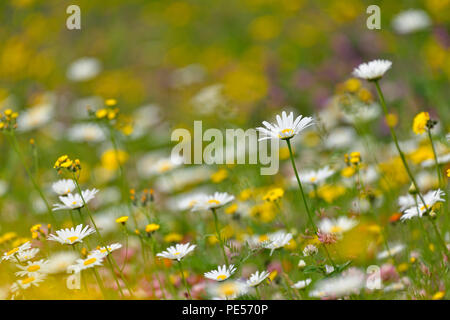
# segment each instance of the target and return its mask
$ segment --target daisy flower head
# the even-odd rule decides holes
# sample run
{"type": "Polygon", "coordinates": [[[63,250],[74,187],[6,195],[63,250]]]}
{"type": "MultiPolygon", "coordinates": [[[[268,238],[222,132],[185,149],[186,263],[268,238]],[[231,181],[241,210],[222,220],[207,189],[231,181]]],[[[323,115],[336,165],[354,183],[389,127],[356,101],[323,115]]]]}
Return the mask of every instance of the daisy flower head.
{"type": "Polygon", "coordinates": [[[336,234],[341,234],[351,229],[357,225],[358,223],[359,222],[354,219],[348,218],[344,216],[334,219],[325,218],[320,221],[319,226],[320,231],[327,233],[336,234]]]}
{"type": "Polygon", "coordinates": [[[221,193],[222,192],[215,192],[214,195],[204,196],[202,197],[193,205],[192,210],[193,211],[207,210],[220,208],[221,207],[234,200],[234,196],[229,194],[225,192],[221,193]]]}
{"type": "Polygon", "coordinates": [[[188,242],[189,243],[181,244],[177,244],[174,246],[169,247],[164,251],[160,253],[157,254],[158,257],[160,257],[179,261],[195,249],[196,245],[192,245],[188,242]]]}
{"type": "Polygon", "coordinates": [[[53,205],[54,206],[53,211],[60,210],[71,210],[81,208],[95,197],[95,196],[99,191],[100,190],[93,188],[95,189],[89,190],[83,190],[82,193],[82,198],[79,193],[75,194],[70,193],[65,196],[60,196],[59,198],[62,203],[62,204],[58,203],[53,205]]]}
{"type": "Polygon", "coordinates": [[[262,271],[261,273],[258,271],[254,272],[256,273],[251,274],[249,278],[246,283],[249,287],[253,287],[257,286],[267,278],[270,274],[268,271],[262,271]]]}
{"type": "Polygon", "coordinates": [[[228,281],[223,283],[221,282],[211,284],[207,288],[208,293],[213,296],[213,300],[226,300],[235,299],[247,293],[249,288],[249,287],[245,282],[240,280],[234,281],[228,281]]]}
{"type": "Polygon", "coordinates": [[[77,259],[75,264],[68,267],[67,270],[69,272],[79,273],[80,271],[97,266],[101,266],[104,258],[105,258],[105,254],[100,254],[94,253],[89,255],[84,259],[77,259]]]}
{"type": "Polygon", "coordinates": [[[46,271],[46,267],[48,264],[48,260],[42,259],[41,260],[30,262],[32,261],[28,261],[26,265],[24,265],[16,264],[17,268],[19,268],[21,271],[16,272],[15,275],[18,276],[25,277],[23,276],[30,277],[36,276],[36,274],[44,273],[48,273],[46,271]]]}
{"type": "Polygon", "coordinates": [[[260,136],[259,141],[270,139],[275,139],[288,140],[290,139],[308,127],[312,126],[314,122],[312,117],[304,117],[300,114],[294,121],[293,111],[288,116],[284,110],[281,116],[279,115],[276,116],[277,123],[272,124],[266,121],[263,122],[264,127],[258,127],[257,130],[258,131],[265,135],[261,137],[260,136]]]}
{"type": "Polygon", "coordinates": [[[445,202],[444,195],[446,194],[440,189],[436,190],[432,190],[423,196],[425,203],[423,203],[419,198],[418,202],[418,206],[414,205],[404,211],[404,213],[401,217],[400,220],[410,219],[417,216],[421,217],[430,210],[431,210],[434,205],[438,202],[445,202]]]}
{"type": "MultiPolygon", "coordinates": [[[[318,170],[312,170],[304,173],[300,175],[300,180],[305,183],[310,184],[319,184],[323,182],[328,178],[334,174],[334,170],[331,170],[329,166],[324,167],[318,170]]],[[[295,177],[293,177],[293,181],[295,180],[296,183],[295,177]]]]}
{"type": "Polygon", "coordinates": [[[291,233],[287,233],[283,231],[279,231],[269,235],[269,238],[267,243],[265,247],[271,250],[270,256],[273,252],[276,249],[283,247],[288,244],[291,240],[292,239],[292,235],[291,233]]]}
{"type": "Polygon", "coordinates": [[[52,188],[55,193],[61,196],[64,196],[74,191],[76,187],[76,186],[73,180],[71,179],[61,179],[52,184],[52,188]]]}
{"type": "Polygon", "coordinates": [[[293,286],[292,284],[291,288],[298,289],[303,289],[307,287],[311,282],[312,280],[310,278],[296,282],[293,286]]]}
{"type": "Polygon", "coordinates": [[[70,265],[74,264],[75,262],[79,257],[79,256],[76,252],[72,251],[61,251],[53,254],[48,258],[48,264],[46,264],[46,272],[50,274],[66,273],[67,269],[70,265]]]}
{"type": "Polygon", "coordinates": [[[105,247],[99,247],[91,252],[91,254],[95,254],[102,255],[106,256],[112,252],[121,248],[123,246],[119,243],[114,243],[110,245],[108,245],[105,247]]]}
{"type": "Polygon", "coordinates": [[[82,223],[75,227],[58,230],[56,232],[57,235],[50,234],[47,240],[56,241],[62,244],[67,244],[71,245],[78,242],[82,242],[83,238],[93,233],[96,233],[94,229],[87,225],[83,227],[82,223]]]}
{"type": "Polygon", "coordinates": [[[217,270],[214,270],[204,273],[204,276],[209,279],[217,281],[223,281],[229,278],[236,270],[236,269],[233,264],[228,265],[228,269],[226,265],[220,266],[219,266],[217,270]]]}
{"type": "Polygon", "coordinates": [[[46,275],[41,273],[36,273],[35,275],[22,279],[18,280],[14,283],[12,284],[11,289],[12,292],[16,292],[20,289],[27,289],[31,287],[32,286],[38,287],[40,283],[44,281],[46,277],[46,275]]]}
{"type": "Polygon", "coordinates": [[[392,256],[397,254],[401,252],[405,249],[405,245],[403,244],[389,244],[389,250],[385,250],[377,254],[377,259],[384,259],[392,256]]]}
{"type": "Polygon", "coordinates": [[[363,287],[365,283],[365,276],[363,272],[357,269],[348,269],[346,273],[342,273],[341,275],[324,279],[320,281],[315,285],[314,289],[308,294],[312,297],[323,298],[325,297],[334,298],[345,296],[352,294],[357,294],[363,287]]]}
{"type": "Polygon", "coordinates": [[[38,248],[32,248],[30,249],[21,251],[16,254],[16,258],[21,262],[24,262],[32,259],[39,253],[40,249],[38,248]]]}
{"type": "Polygon", "coordinates": [[[392,65],[392,62],[387,60],[374,60],[367,63],[361,63],[358,67],[354,69],[353,74],[354,76],[370,81],[374,81],[378,80],[383,77],[386,71],[390,69],[392,65]]]}
{"type": "Polygon", "coordinates": [[[31,247],[31,245],[29,241],[27,242],[26,242],[20,246],[16,247],[9,251],[4,253],[2,257],[2,261],[4,261],[14,259],[21,253],[30,249],[31,247]]]}

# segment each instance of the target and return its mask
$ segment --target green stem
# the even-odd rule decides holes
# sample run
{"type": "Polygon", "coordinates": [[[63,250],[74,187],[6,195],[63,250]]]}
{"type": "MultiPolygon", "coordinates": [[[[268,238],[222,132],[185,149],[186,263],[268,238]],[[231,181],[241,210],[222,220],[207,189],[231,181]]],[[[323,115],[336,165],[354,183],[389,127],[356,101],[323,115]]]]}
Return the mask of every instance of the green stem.
{"type": "Polygon", "coordinates": [[[288,138],[286,141],[289,150],[291,162],[300,190],[304,204],[305,208],[307,212],[310,223],[313,228],[314,231],[317,235],[317,230],[318,230],[312,218],[311,212],[310,212],[309,208],[303,189],[295,163],[293,154],[290,141],[288,138]]]}
{"type": "Polygon", "coordinates": [[[218,220],[217,214],[215,208],[211,208],[214,218],[216,233],[222,250],[225,262],[227,267],[229,266],[228,257],[227,257],[224,245],[220,232],[218,220]]]}
{"type": "Polygon", "coordinates": [[[190,299],[192,300],[192,297],[186,280],[184,274],[181,261],[182,260],[178,261],[178,263],[181,275],[183,282],[184,285],[187,291],[189,298],[190,299]]]}
{"type": "Polygon", "coordinates": [[[440,167],[438,161],[438,159],[433,140],[430,128],[427,128],[427,131],[430,142],[432,147],[435,163],[438,179],[440,188],[443,188],[443,184],[441,174],[440,167]]]}

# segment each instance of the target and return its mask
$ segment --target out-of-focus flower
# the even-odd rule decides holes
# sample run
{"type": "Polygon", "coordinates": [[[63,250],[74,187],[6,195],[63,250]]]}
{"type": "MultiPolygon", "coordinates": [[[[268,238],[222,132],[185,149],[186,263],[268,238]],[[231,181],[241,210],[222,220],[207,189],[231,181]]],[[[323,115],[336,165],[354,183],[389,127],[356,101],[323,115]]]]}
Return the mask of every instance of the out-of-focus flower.
{"type": "Polygon", "coordinates": [[[269,249],[271,250],[270,255],[272,255],[273,251],[276,249],[286,246],[292,239],[292,235],[291,233],[287,233],[283,231],[279,231],[269,235],[268,238],[265,248],[269,249]]]}
{"type": "Polygon", "coordinates": [[[292,285],[291,284],[291,288],[298,289],[303,289],[307,287],[312,281],[310,278],[307,279],[299,281],[292,285]]]}
{"type": "Polygon", "coordinates": [[[429,16],[425,11],[418,9],[410,9],[401,12],[394,17],[392,21],[392,26],[397,33],[402,34],[407,34],[426,29],[431,25],[431,20],[429,16]]]}
{"type": "Polygon", "coordinates": [[[66,75],[69,80],[76,82],[86,81],[94,78],[100,73],[101,69],[101,64],[99,60],[95,58],[89,57],[84,57],[75,61],[68,67],[66,75]]]}
{"type": "Polygon", "coordinates": [[[421,134],[425,132],[427,128],[427,124],[430,119],[429,113],[427,112],[422,112],[418,114],[417,114],[414,119],[413,122],[413,126],[412,128],[415,134],[421,134]]]}
{"type": "Polygon", "coordinates": [[[73,194],[70,193],[65,196],[60,196],[59,199],[63,204],[57,203],[52,206],[54,206],[53,211],[60,210],[70,210],[82,208],[86,204],[92,200],[99,191],[99,190],[94,188],[93,190],[88,189],[82,191],[82,198],[79,193],[73,194]]]}
{"type": "Polygon", "coordinates": [[[216,192],[212,195],[208,196],[204,196],[196,202],[193,206],[192,211],[208,210],[212,209],[216,209],[221,207],[234,200],[234,196],[229,194],[225,192],[224,193],[216,192]]]}
{"type": "Polygon", "coordinates": [[[359,293],[360,289],[364,286],[365,280],[364,273],[358,270],[352,271],[349,268],[348,272],[344,273],[341,275],[319,281],[314,288],[309,294],[312,297],[325,298],[323,297],[332,298],[336,298],[352,294],[353,293],[359,293]]]}
{"type": "Polygon", "coordinates": [[[67,133],[68,137],[71,141],[82,142],[99,142],[104,141],[106,137],[103,131],[97,124],[89,123],[83,123],[81,124],[77,124],[70,128],[67,133]]]}
{"type": "Polygon", "coordinates": [[[64,196],[74,191],[76,187],[76,186],[73,180],[71,179],[62,179],[52,184],[52,188],[55,193],[61,196],[64,196]]]}
{"type": "Polygon", "coordinates": [[[325,166],[325,167],[318,170],[314,170],[303,172],[300,176],[301,181],[308,184],[319,184],[323,182],[328,178],[334,174],[334,170],[331,170],[329,166],[325,166]]]}

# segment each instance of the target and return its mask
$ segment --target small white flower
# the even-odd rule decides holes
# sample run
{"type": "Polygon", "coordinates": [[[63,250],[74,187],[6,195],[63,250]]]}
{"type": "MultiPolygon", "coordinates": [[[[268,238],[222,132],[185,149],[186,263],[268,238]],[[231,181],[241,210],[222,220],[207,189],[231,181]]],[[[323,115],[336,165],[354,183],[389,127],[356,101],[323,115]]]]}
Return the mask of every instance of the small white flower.
{"type": "Polygon", "coordinates": [[[28,242],[26,242],[20,246],[12,249],[12,250],[9,251],[4,253],[2,257],[2,261],[15,259],[19,253],[23,252],[30,249],[31,248],[31,244],[28,240],[28,242]]]}
{"type": "MultiPolygon", "coordinates": [[[[334,170],[331,170],[328,165],[325,167],[318,170],[313,170],[305,172],[304,173],[300,175],[300,180],[305,183],[310,184],[319,184],[323,182],[328,178],[334,174],[334,170]]],[[[294,181],[295,177],[293,177],[294,181]]]]}
{"type": "Polygon", "coordinates": [[[290,287],[292,288],[299,289],[303,289],[308,286],[311,282],[312,281],[309,277],[308,279],[299,281],[290,287]]]}
{"type": "Polygon", "coordinates": [[[49,274],[66,273],[68,267],[74,263],[79,257],[79,256],[76,252],[72,251],[61,251],[51,255],[48,260],[48,264],[46,266],[46,270],[49,274]]]}
{"type": "Polygon", "coordinates": [[[47,275],[38,273],[34,275],[23,279],[18,280],[11,285],[11,291],[14,292],[18,291],[20,289],[26,289],[31,287],[32,285],[38,287],[41,282],[43,282],[47,275]]]}
{"type": "Polygon", "coordinates": [[[88,57],[84,57],[74,61],[69,67],[67,71],[66,75],[68,79],[77,82],[82,81],[86,81],[94,78],[100,73],[101,69],[101,64],[98,59],[88,57]]]}
{"type": "Polygon", "coordinates": [[[105,140],[106,136],[101,127],[96,124],[90,123],[80,123],[82,124],[77,124],[68,130],[68,137],[71,141],[80,142],[100,142],[105,140]]]}
{"type": "Polygon", "coordinates": [[[251,287],[253,287],[257,286],[269,276],[271,274],[267,271],[262,271],[261,273],[258,271],[254,272],[256,273],[251,274],[251,275],[247,281],[246,284],[251,287]]]}
{"type": "Polygon", "coordinates": [[[411,33],[428,28],[431,24],[431,19],[425,11],[417,9],[410,9],[400,13],[394,17],[392,21],[392,25],[395,31],[400,34],[407,34],[411,33]]]}
{"type": "Polygon", "coordinates": [[[418,207],[414,204],[411,208],[406,209],[400,219],[402,220],[410,219],[417,216],[421,217],[438,202],[445,202],[444,195],[446,194],[442,190],[438,189],[439,190],[433,190],[429,192],[423,196],[425,204],[418,197],[418,207]]]}
{"type": "Polygon", "coordinates": [[[209,279],[217,281],[223,281],[229,278],[236,270],[236,269],[232,263],[228,268],[224,265],[222,266],[218,266],[218,270],[213,270],[209,272],[204,273],[204,276],[209,279]]]}
{"type": "Polygon", "coordinates": [[[50,121],[53,115],[54,106],[50,103],[45,102],[27,109],[19,115],[17,121],[18,131],[29,131],[41,127],[46,124],[50,121]]]}
{"type": "Polygon", "coordinates": [[[277,124],[272,124],[266,121],[263,121],[263,125],[266,127],[261,127],[255,128],[260,132],[266,136],[259,138],[259,141],[270,139],[280,139],[285,140],[289,139],[293,137],[308,127],[314,124],[313,118],[309,117],[298,116],[294,121],[293,116],[293,112],[291,112],[288,117],[285,111],[283,111],[281,116],[279,115],[276,116],[277,124]]]}
{"type": "Polygon", "coordinates": [[[337,234],[341,234],[351,229],[357,225],[358,223],[359,222],[354,219],[348,218],[344,216],[342,216],[337,219],[333,219],[325,218],[321,220],[318,227],[322,232],[327,233],[337,234]]]}
{"type": "Polygon", "coordinates": [[[84,206],[84,203],[87,203],[92,200],[99,191],[100,190],[93,188],[95,189],[89,190],[83,190],[82,193],[82,198],[79,193],[73,194],[68,194],[65,196],[60,196],[59,198],[62,203],[62,204],[57,203],[57,204],[52,205],[54,206],[53,211],[60,210],[71,210],[81,208],[84,206]],[[84,202],[83,201],[84,198],[84,202]]]}
{"type": "Polygon", "coordinates": [[[40,250],[39,248],[32,248],[30,249],[21,251],[16,254],[17,259],[21,262],[25,262],[34,258],[40,250]]]}
{"type": "Polygon", "coordinates": [[[42,273],[46,273],[46,267],[48,264],[48,260],[41,259],[41,260],[30,262],[32,261],[28,261],[26,265],[24,265],[16,264],[17,268],[18,268],[23,271],[19,271],[14,274],[17,276],[25,277],[23,276],[29,277],[36,276],[36,274],[42,273]]]}
{"type": "Polygon", "coordinates": [[[195,249],[196,245],[192,245],[191,246],[189,242],[188,243],[182,244],[177,244],[174,246],[168,247],[165,252],[164,250],[162,253],[158,253],[157,256],[173,260],[175,260],[179,261],[195,249]]]}
{"type": "Polygon", "coordinates": [[[348,295],[354,293],[358,293],[365,283],[365,278],[364,273],[357,269],[353,271],[349,269],[348,272],[342,274],[338,276],[333,277],[322,280],[317,283],[314,288],[309,294],[312,297],[316,297],[320,298],[325,297],[330,297],[334,298],[348,295]]]}
{"type": "Polygon", "coordinates": [[[266,245],[265,244],[265,248],[270,249],[271,249],[270,255],[272,255],[273,251],[276,249],[283,247],[288,244],[291,240],[292,238],[292,234],[290,233],[286,233],[283,231],[279,231],[269,235],[269,239],[266,245]]]}
{"type": "Polygon", "coordinates": [[[214,195],[207,196],[203,196],[195,202],[191,210],[194,211],[207,210],[219,208],[234,200],[234,196],[229,194],[225,192],[224,193],[216,192],[215,191],[214,195]]]}
{"type": "Polygon", "coordinates": [[[68,267],[67,270],[69,272],[79,273],[80,271],[97,266],[101,266],[104,258],[105,258],[105,254],[94,254],[87,255],[86,259],[77,259],[75,264],[68,267]]]}
{"type": "Polygon", "coordinates": [[[87,225],[83,228],[82,224],[76,226],[76,228],[68,228],[55,231],[57,235],[50,234],[47,240],[56,241],[62,244],[73,244],[78,242],[82,242],[83,238],[93,233],[96,233],[94,229],[87,225]]]}
{"type": "Polygon", "coordinates": [[[76,187],[76,186],[73,180],[71,179],[61,179],[52,184],[52,188],[55,193],[61,196],[64,196],[74,191],[76,187]]]}
{"type": "Polygon", "coordinates": [[[335,268],[334,267],[329,265],[325,265],[325,270],[326,274],[330,274],[330,273],[334,272],[335,268]]]}
{"type": "Polygon", "coordinates": [[[298,263],[298,267],[300,268],[304,268],[306,266],[306,262],[302,259],[300,259],[298,263]]]}
{"type": "Polygon", "coordinates": [[[303,253],[304,256],[310,256],[314,255],[318,253],[318,248],[314,245],[313,244],[309,244],[304,248],[303,253]]]}
{"type": "Polygon", "coordinates": [[[238,280],[236,281],[231,280],[226,282],[218,282],[207,285],[207,291],[210,295],[214,297],[213,300],[223,300],[228,299],[226,300],[234,299],[248,292],[249,286],[243,281],[238,280]]]}
{"type": "Polygon", "coordinates": [[[101,247],[92,251],[90,254],[95,254],[102,255],[106,256],[112,252],[121,248],[122,246],[122,244],[118,243],[114,243],[110,245],[108,245],[105,247],[101,247]]]}
{"type": "Polygon", "coordinates": [[[354,69],[353,74],[354,76],[371,81],[379,80],[383,76],[385,72],[391,68],[393,62],[386,60],[374,60],[367,63],[361,63],[358,67],[354,69]]]}
{"type": "Polygon", "coordinates": [[[377,255],[377,259],[384,259],[390,257],[399,253],[402,252],[405,247],[405,245],[401,244],[389,244],[389,251],[387,250],[381,252],[377,255]]]}

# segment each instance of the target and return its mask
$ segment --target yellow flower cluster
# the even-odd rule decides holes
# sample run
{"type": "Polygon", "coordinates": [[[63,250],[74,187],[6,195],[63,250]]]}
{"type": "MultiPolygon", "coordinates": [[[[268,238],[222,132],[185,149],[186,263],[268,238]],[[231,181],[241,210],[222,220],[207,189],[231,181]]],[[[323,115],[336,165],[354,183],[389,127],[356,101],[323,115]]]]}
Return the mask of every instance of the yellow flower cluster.
{"type": "Polygon", "coordinates": [[[346,154],[344,155],[346,164],[350,166],[354,166],[357,167],[361,162],[362,161],[360,152],[351,152],[350,155],[346,154]]]}
{"type": "Polygon", "coordinates": [[[0,130],[7,130],[16,129],[17,125],[16,120],[19,115],[17,112],[14,112],[10,109],[6,109],[2,115],[0,112],[0,130]]]}
{"type": "Polygon", "coordinates": [[[61,173],[61,170],[66,169],[69,171],[73,172],[77,172],[81,170],[81,164],[79,159],[72,160],[67,156],[69,155],[63,155],[57,159],[54,165],[54,168],[58,170],[58,173],[61,173]]]}

